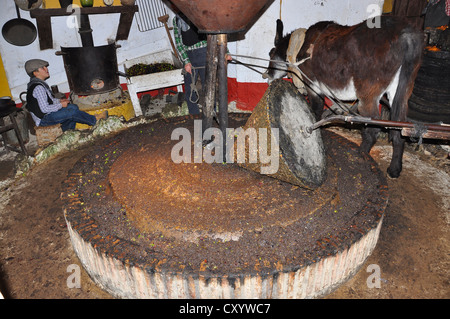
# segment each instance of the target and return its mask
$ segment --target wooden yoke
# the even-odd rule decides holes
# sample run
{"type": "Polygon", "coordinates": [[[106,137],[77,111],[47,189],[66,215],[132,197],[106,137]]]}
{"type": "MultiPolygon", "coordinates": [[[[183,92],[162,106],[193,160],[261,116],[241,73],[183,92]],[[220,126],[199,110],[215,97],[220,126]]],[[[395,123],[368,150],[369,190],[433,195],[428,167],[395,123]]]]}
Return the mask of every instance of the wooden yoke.
{"type": "Polygon", "coordinates": [[[292,33],[287,51],[287,62],[291,63],[288,67],[289,72],[288,77],[293,79],[293,83],[298,89],[301,94],[306,94],[306,90],[304,85],[302,76],[298,68],[292,64],[295,64],[297,56],[304,43],[307,29],[301,28],[296,30],[292,33]]]}

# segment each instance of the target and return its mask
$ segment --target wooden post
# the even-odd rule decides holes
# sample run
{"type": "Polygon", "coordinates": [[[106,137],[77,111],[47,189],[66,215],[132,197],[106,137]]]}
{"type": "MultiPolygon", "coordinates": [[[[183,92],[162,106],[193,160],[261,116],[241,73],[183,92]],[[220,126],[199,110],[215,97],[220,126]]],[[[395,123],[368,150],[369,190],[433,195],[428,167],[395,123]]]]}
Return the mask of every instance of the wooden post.
{"type": "Polygon", "coordinates": [[[208,128],[212,127],[213,113],[215,102],[215,97],[217,78],[218,54],[217,35],[211,34],[207,34],[207,43],[206,72],[205,104],[203,108],[203,132],[208,128]]]}
{"type": "Polygon", "coordinates": [[[226,148],[226,130],[228,126],[228,97],[227,74],[227,62],[226,58],[227,52],[227,34],[217,34],[218,46],[218,76],[219,86],[218,91],[219,97],[219,125],[222,132],[223,140],[223,148],[224,160],[225,162],[226,148]]]}

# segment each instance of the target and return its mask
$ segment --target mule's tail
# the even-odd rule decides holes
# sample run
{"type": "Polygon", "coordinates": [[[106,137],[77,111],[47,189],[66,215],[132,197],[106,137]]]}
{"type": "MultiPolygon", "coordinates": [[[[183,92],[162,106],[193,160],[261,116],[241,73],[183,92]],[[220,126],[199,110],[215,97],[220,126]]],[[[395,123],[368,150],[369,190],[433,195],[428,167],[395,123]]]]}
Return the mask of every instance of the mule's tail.
{"type": "Polygon", "coordinates": [[[396,121],[405,121],[407,116],[408,108],[408,100],[412,92],[416,76],[420,66],[424,43],[424,39],[423,35],[420,31],[416,30],[411,27],[408,27],[404,29],[399,38],[399,47],[402,58],[401,70],[400,72],[398,85],[391,107],[391,120],[396,121]]]}

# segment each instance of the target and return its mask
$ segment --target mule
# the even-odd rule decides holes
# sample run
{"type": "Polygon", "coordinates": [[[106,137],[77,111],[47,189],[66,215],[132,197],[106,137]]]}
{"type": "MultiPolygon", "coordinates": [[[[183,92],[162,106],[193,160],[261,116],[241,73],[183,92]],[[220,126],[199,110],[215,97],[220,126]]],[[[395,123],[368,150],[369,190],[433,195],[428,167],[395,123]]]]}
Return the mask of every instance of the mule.
{"type": "MultiPolygon", "coordinates": [[[[390,120],[405,122],[407,117],[408,103],[420,65],[425,40],[423,32],[408,24],[404,19],[396,17],[377,17],[379,24],[376,28],[369,20],[353,26],[344,26],[328,21],[319,22],[307,29],[300,29],[283,36],[283,23],[278,19],[275,40],[275,46],[270,52],[271,62],[263,77],[271,81],[285,76],[293,70],[286,65],[289,53],[295,61],[304,61],[298,67],[303,73],[294,74],[294,85],[303,86],[317,119],[320,119],[324,106],[324,96],[331,96],[342,101],[357,101],[358,114],[378,120],[380,116],[379,105],[381,99],[388,101],[390,110],[390,120]],[[294,35],[297,39],[296,43],[292,44],[294,35]],[[297,77],[304,77],[301,82],[297,77]]],[[[399,130],[389,130],[389,137],[393,147],[392,159],[387,172],[390,177],[395,178],[400,177],[405,141],[399,130]]],[[[368,154],[376,142],[380,128],[367,126],[362,129],[362,142],[359,149],[368,154]]]]}

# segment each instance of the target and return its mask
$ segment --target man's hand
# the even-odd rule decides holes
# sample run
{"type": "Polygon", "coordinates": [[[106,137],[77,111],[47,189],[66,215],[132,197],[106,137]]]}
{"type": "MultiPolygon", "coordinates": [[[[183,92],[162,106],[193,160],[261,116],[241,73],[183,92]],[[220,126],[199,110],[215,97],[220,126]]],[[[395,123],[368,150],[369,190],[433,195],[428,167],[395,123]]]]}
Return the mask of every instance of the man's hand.
{"type": "MultiPolygon", "coordinates": [[[[192,74],[192,65],[191,63],[187,63],[184,67],[184,70],[188,73],[192,74]]],[[[228,53],[226,56],[226,60],[231,62],[232,58],[228,53]]]]}
{"type": "Polygon", "coordinates": [[[192,65],[191,63],[187,63],[184,68],[186,72],[192,74],[192,65]]]}
{"type": "Polygon", "coordinates": [[[67,107],[70,102],[68,99],[60,99],[60,102],[63,108],[67,107]]]}

